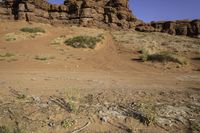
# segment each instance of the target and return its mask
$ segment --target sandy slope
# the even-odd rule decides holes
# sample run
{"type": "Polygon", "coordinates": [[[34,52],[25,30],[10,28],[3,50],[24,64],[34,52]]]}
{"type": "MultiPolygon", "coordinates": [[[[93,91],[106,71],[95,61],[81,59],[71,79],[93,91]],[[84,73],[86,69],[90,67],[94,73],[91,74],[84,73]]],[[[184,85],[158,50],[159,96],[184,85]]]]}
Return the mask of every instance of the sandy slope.
{"type": "MultiPolygon", "coordinates": [[[[30,26],[37,26],[42,27],[47,31],[45,34],[39,35],[34,38],[19,38],[15,41],[8,42],[4,40],[4,35],[12,32],[20,34],[19,29],[22,27],[31,25],[24,22],[13,23],[1,22],[0,25],[0,54],[8,52],[14,54],[14,60],[7,58],[4,60],[0,61],[0,95],[5,96],[11,95],[9,89],[14,89],[18,91],[24,91],[31,95],[46,97],[64,92],[69,93],[77,93],[83,96],[87,96],[88,94],[105,93],[105,97],[109,99],[115,98],[116,94],[117,93],[124,95],[117,98],[127,97],[128,98],[139,92],[151,93],[176,91],[187,92],[194,88],[199,90],[200,84],[200,73],[192,70],[189,66],[179,70],[173,68],[170,70],[164,70],[160,68],[160,64],[156,67],[148,64],[132,60],[132,58],[136,56],[136,54],[128,49],[118,42],[114,42],[111,31],[106,31],[99,29],[76,27],[54,27],[49,25],[39,24],[33,24],[30,26]],[[67,38],[82,34],[95,35],[104,34],[104,40],[99,44],[95,50],[85,49],[76,49],[63,45],[65,44],[57,45],[51,45],[51,41],[57,37],[63,35],[67,38]],[[36,55],[50,57],[54,58],[44,61],[36,60],[34,59],[36,55]]],[[[97,123],[96,127],[90,128],[89,127],[88,132],[95,131],[107,131],[112,128],[108,125],[98,125],[97,123]]],[[[195,62],[195,65],[199,66],[199,62],[195,62]]],[[[159,128],[154,130],[160,130],[159,128]]]]}

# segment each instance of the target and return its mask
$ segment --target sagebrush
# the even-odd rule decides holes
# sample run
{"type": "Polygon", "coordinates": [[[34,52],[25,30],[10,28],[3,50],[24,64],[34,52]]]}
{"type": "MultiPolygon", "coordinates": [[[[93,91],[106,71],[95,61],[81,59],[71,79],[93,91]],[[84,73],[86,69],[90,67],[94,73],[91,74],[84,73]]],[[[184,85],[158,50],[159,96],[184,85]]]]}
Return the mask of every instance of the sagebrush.
{"type": "Polygon", "coordinates": [[[97,43],[101,41],[102,38],[100,36],[96,37],[90,36],[77,36],[66,40],[65,43],[66,45],[71,46],[75,48],[89,48],[94,49],[97,43]]]}

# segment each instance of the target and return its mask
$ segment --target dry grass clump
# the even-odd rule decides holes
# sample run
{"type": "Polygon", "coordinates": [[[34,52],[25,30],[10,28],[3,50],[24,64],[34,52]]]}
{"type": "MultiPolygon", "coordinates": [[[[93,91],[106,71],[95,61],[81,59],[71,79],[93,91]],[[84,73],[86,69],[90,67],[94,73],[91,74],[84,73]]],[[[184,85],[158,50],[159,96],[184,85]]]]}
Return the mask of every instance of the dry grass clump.
{"type": "Polygon", "coordinates": [[[2,54],[0,54],[0,57],[9,57],[16,56],[12,53],[6,52],[8,53],[2,54]]]}
{"type": "Polygon", "coordinates": [[[67,118],[69,119],[66,119],[61,122],[61,126],[65,128],[69,128],[73,126],[75,124],[75,120],[71,119],[67,118]]]}
{"type": "Polygon", "coordinates": [[[200,48],[198,51],[198,54],[196,58],[194,59],[199,60],[200,60],[200,48]]]}
{"type": "Polygon", "coordinates": [[[0,61],[7,61],[8,62],[17,61],[16,57],[15,59],[15,54],[7,52],[8,53],[0,54],[0,61]]]}
{"type": "Polygon", "coordinates": [[[139,103],[134,103],[134,105],[137,109],[139,113],[140,111],[141,115],[142,113],[143,119],[140,118],[140,121],[144,123],[142,124],[150,125],[150,124],[155,122],[156,113],[156,109],[154,104],[145,102],[137,102],[139,103]],[[145,118],[147,119],[144,119],[145,118]]]}
{"type": "Polygon", "coordinates": [[[17,127],[12,127],[4,126],[0,126],[0,133],[22,133],[22,131],[17,127]]]}
{"type": "Polygon", "coordinates": [[[149,54],[150,53],[146,50],[144,49],[143,48],[141,52],[142,54],[140,57],[141,60],[145,62],[146,61],[150,61],[165,62],[171,62],[178,63],[182,65],[188,64],[187,63],[187,62],[185,58],[177,56],[178,55],[165,51],[159,53],[149,54]]]}
{"type": "Polygon", "coordinates": [[[56,58],[52,56],[47,56],[37,55],[33,58],[36,60],[44,61],[56,58]]]}
{"type": "Polygon", "coordinates": [[[63,43],[64,39],[63,37],[58,37],[56,38],[51,41],[51,45],[58,45],[63,43]]]}
{"type": "Polygon", "coordinates": [[[102,39],[102,37],[100,36],[95,37],[91,36],[77,36],[66,40],[65,43],[66,45],[71,46],[75,48],[89,48],[94,49],[97,43],[101,41],[102,39]]]}
{"type": "Polygon", "coordinates": [[[17,39],[17,35],[14,33],[9,33],[5,35],[5,40],[8,41],[13,41],[17,39]]]}
{"type": "Polygon", "coordinates": [[[40,27],[32,27],[34,28],[28,27],[23,27],[25,28],[21,28],[20,31],[24,32],[33,33],[45,33],[45,30],[40,27]]]}

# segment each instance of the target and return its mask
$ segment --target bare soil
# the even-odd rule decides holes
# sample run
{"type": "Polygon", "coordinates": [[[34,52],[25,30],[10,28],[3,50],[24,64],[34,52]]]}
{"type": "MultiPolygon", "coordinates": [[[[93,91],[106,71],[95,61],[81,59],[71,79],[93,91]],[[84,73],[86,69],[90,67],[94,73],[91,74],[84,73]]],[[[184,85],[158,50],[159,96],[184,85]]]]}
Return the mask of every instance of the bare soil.
{"type": "Polygon", "coordinates": [[[31,24],[22,21],[18,22],[0,22],[0,127],[0,133],[4,130],[12,132],[55,133],[69,132],[94,133],[147,133],[164,132],[196,133],[200,132],[200,71],[200,62],[199,58],[200,54],[200,40],[193,38],[173,36],[161,33],[141,33],[133,31],[116,31],[72,26],[70,27],[57,27],[46,24],[33,23],[31,24]],[[186,58],[188,63],[184,65],[168,62],[161,63],[157,62],[143,62],[139,60],[140,52],[140,48],[148,48],[152,53],[162,51],[170,51],[186,58]],[[104,39],[98,44],[95,49],[77,49],[67,46],[63,42],[64,40],[79,35],[85,35],[94,36],[103,35],[104,39]],[[19,30],[24,27],[40,27],[45,29],[46,33],[34,34],[24,33],[19,30]],[[16,39],[10,41],[6,40],[6,34],[13,33],[16,39]],[[59,37],[62,38],[60,44],[53,44],[52,41],[59,37]],[[41,60],[35,57],[41,57],[41,60]]]}

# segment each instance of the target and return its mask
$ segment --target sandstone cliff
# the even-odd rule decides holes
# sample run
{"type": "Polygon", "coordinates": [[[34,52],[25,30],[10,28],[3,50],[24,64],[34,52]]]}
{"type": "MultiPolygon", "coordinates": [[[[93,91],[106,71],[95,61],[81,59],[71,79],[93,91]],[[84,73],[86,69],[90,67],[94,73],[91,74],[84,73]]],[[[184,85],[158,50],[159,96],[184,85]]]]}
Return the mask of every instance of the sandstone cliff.
{"type": "Polygon", "coordinates": [[[128,0],[65,0],[63,4],[59,5],[55,4],[51,4],[44,0],[0,0],[0,19],[13,20],[22,20],[53,24],[56,25],[73,25],[88,26],[105,27],[109,27],[117,29],[131,29],[129,28],[135,29],[139,31],[150,32],[163,32],[168,33],[174,35],[182,35],[196,37],[200,37],[200,20],[196,20],[188,21],[190,20],[176,21],[171,21],[153,22],[149,24],[146,24],[136,18],[128,8],[128,0]]]}
{"type": "Polygon", "coordinates": [[[65,0],[62,5],[51,4],[44,0],[5,0],[0,3],[0,19],[18,20],[22,20],[39,22],[55,24],[65,24],[63,25],[71,24],[75,24],[83,26],[93,26],[104,27],[109,26],[113,28],[121,28],[125,29],[132,28],[142,21],[137,20],[135,16],[133,16],[131,11],[128,8],[128,0],[65,0]]]}
{"type": "Polygon", "coordinates": [[[173,35],[180,35],[194,37],[200,37],[200,19],[195,19],[197,20],[186,20],[168,21],[152,22],[149,24],[140,24],[136,26],[136,30],[146,32],[162,32],[167,33],[173,35]]]}
{"type": "Polygon", "coordinates": [[[174,35],[179,35],[192,36],[196,36],[200,35],[200,20],[191,20],[193,21],[185,20],[177,20],[179,21],[174,21],[158,22],[152,22],[151,25],[158,31],[164,32],[167,33],[174,35]]]}

